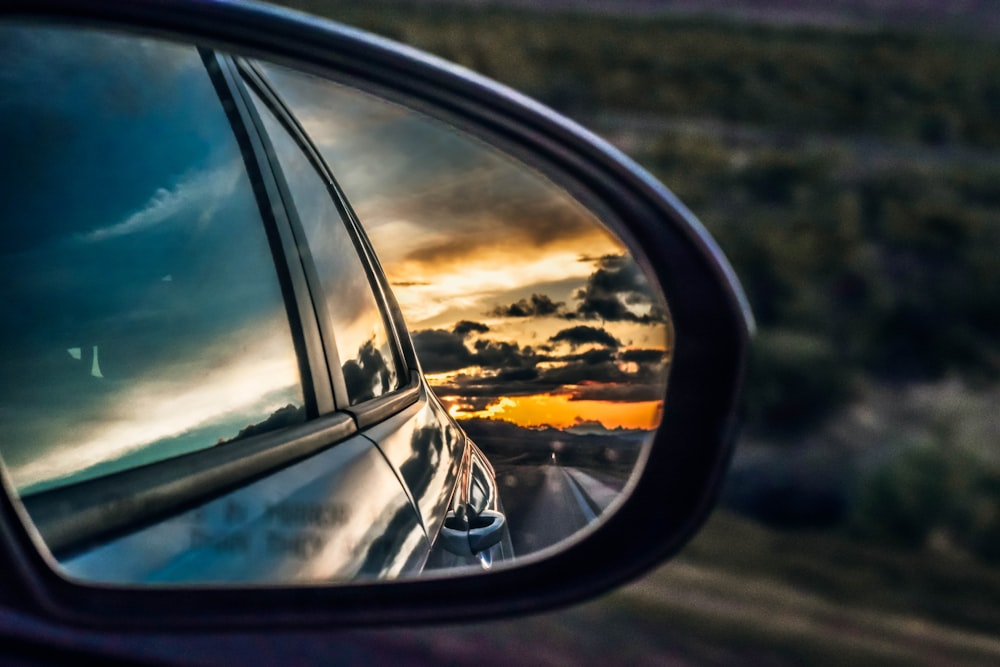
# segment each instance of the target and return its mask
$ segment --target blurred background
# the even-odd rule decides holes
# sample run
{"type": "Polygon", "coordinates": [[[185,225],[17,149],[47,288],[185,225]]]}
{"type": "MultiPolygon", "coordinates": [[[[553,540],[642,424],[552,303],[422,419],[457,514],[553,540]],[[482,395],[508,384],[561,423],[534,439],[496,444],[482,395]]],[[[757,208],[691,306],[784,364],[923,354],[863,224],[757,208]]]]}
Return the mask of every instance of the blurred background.
{"type": "Polygon", "coordinates": [[[453,60],[535,97],[609,139],[667,184],[710,229],[742,278],[760,328],[746,392],[746,423],[718,508],[699,536],[674,560],[636,582],[594,601],[558,612],[496,622],[368,633],[373,638],[423,647],[413,661],[550,664],[796,664],[816,661],[859,664],[1000,664],[1000,354],[1000,17],[993,2],[913,0],[764,0],[736,4],[722,0],[411,1],[287,0],[285,4],[379,33],[453,60]]]}

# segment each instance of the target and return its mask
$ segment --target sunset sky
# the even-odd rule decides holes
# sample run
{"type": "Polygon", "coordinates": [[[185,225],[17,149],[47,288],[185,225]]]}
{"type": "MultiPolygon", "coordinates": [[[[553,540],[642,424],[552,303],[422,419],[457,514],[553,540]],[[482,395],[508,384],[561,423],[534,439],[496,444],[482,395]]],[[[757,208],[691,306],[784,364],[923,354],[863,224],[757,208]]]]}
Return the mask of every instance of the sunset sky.
{"type": "Polygon", "coordinates": [[[588,210],[530,168],[445,125],[346,88],[268,67],[267,74],[319,145],[367,231],[401,305],[426,376],[454,417],[494,417],[526,426],[550,425],[563,428],[600,423],[607,428],[649,428],[658,423],[667,365],[670,334],[665,308],[621,243],[588,210]]]}

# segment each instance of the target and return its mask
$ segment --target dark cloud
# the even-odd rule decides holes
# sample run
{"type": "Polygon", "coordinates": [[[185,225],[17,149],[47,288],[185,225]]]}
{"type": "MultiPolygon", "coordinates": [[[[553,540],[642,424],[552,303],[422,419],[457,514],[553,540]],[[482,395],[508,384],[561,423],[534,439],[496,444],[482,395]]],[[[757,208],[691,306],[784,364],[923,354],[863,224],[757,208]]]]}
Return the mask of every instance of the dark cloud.
{"type": "Polygon", "coordinates": [[[557,389],[589,383],[605,383],[626,382],[630,380],[634,374],[626,373],[613,361],[604,361],[592,362],[580,360],[548,368],[539,380],[551,389],[557,389]]]}
{"type": "Polygon", "coordinates": [[[476,363],[481,367],[494,369],[531,367],[541,360],[530,346],[522,348],[515,342],[478,340],[474,343],[476,363]]]}
{"type": "Polygon", "coordinates": [[[577,354],[568,355],[558,358],[562,361],[570,362],[573,361],[581,361],[590,365],[608,362],[612,361],[616,359],[616,354],[615,350],[607,348],[596,348],[577,354]]]}
{"type": "Polygon", "coordinates": [[[664,360],[666,356],[665,350],[651,349],[631,349],[623,351],[620,357],[622,361],[639,363],[641,364],[658,363],[664,360]]]}
{"type": "Polygon", "coordinates": [[[580,302],[574,311],[565,315],[566,319],[599,319],[603,321],[627,321],[648,324],[666,322],[666,314],[653,295],[652,289],[638,265],[628,255],[608,255],[597,260],[598,268],[587,280],[585,287],[577,292],[575,296],[580,302]],[[631,307],[641,306],[646,312],[639,316],[631,307]]]}
{"type": "Polygon", "coordinates": [[[534,367],[506,368],[494,373],[478,374],[465,372],[448,383],[434,387],[440,395],[460,397],[459,401],[470,406],[466,411],[480,409],[502,398],[543,394],[569,394],[572,400],[596,400],[618,402],[650,401],[662,399],[665,385],[663,367],[642,367],[637,371],[624,371],[615,360],[592,363],[580,360],[544,368],[534,367]]]}
{"type": "Polygon", "coordinates": [[[606,322],[632,322],[644,324],[663,323],[667,321],[666,311],[654,293],[642,271],[629,255],[608,255],[597,258],[584,258],[580,260],[596,264],[596,269],[573,294],[576,304],[568,307],[564,302],[556,302],[545,293],[534,293],[507,305],[498,305],[486,314],[497,317],[523,318],[553,316],[571,320],[600,320],[606,322]]]}
{"type": "Polygon", "coordinates": [[[466,320],[461,320],[454,325],[452,332],[461,336],[467,336],[470,332],[485,333],[489,331],[489,327],[482,323],[466,320]]]}
{"type": "Polygon", "coordinates": [[[624,355],[604,348],[565,357],[536,358],[547,362],[542,365],[503,368],[498,371],[479,374],[463,373],[449,383],[435,387],[441,395],[460,396],[462,401],[476,399],[478,404],[487,398],[498,400],[505,396],[569,393],[573,400],[598,400],[628,402],[652,400],[660,400],[665,386],[664,364],[659,362],[635,362],[639,367],[623,369],[620,364],[624,355]]]}
{"type": "Polygon", "coordinates": [[[502,370],[496,376],[497,380],[503,382],[520,382],[536,380],[539,376],[539,371],[533,367],[522,367],[502,370]]]}
{"type": "Polygon", "coordinates": [[[453,332],[441,330],[422,330],[412,334],[413,342],[424,372],[437,373],[451,371],[475,365],[472,352],[465,346],[464,335],[453,332]]]}
{"type": "Polygon", "coordinates": [[[435,391],[441,396],[459,396],[462,401],[481,401],[487,399],[490,403],[506,396],[520,396],[533,395],[547,392],[547,388],[540,383],[537,378],[529,379],[522,379],[507,377],[502,377],[498,374],[484,375],[459,374],[453,381],[435,386],[435,391]]]}
{"type": "Polygon", "coordinates": [[[512,317],[519,318],[554,315],[559,314],[563,311],[564,302],[555,302],[545,294],[532,294],[529,299],[522,299],[507,306],[497,306],[488,314],[499,317],[512,317]]]}
{"type": "Polygon", "coordinates": [[[468,334],[474,331],[487,331],[487,327],[468,321],[458,322],[453,331],[439,330],[423,330],[412,333],[412,337],[417,354],[425,371],[431,373],[447,372],[469,367],[476,366],[486,369],[499,369],[507,371],[514,369],[533,368],[537,362],[544,359],[538,356],[530,346],[523,348],[515,342],[476,340],[472,343],[473,350],[466,345],[468,334]]]}
{"type": "Polygon", "coordinates": [[[655,383],[592,384],[579,387],[572,392],[571,401],[593,400],[629,403],[662,400],[664,396],[665,383],[655,383]]]}
{"type": "Polygon", "coordinates": [[[578,346],[591,343],[603,345],[612,348],[616,348],[620,347],[621,343],[603,328],[598,328],[584,325],[580,325],[565,329],[560,331],[548,340],[552,342],[565,342],[574,348],[578,346]]]}
{"type": "Polygon", "coordinates": [[[587,344],[596,344],[600,347],[563,355],[555,354],[554,348],[523,346],[514,341],[498,341],[470,338],[469,334],[487,329],[479,323],[463,321],[456,324],[454,331],[434,330],[417,331],[413,337],[421,362],[428,372],[478,368],[461,373],[447,383],[435,385],[435,390],[442,396],[456,397],[464,412],[480,410],[502,398],[543,394],[569,394],[573,400],[596,400],[628,402],[662,399],[668,355],[664,350],[650,349],[621,350],[621,343],[604,329],[582,325],[559,331],[551,340],[558,343],[568,343],[574,348],[587,344]]]}

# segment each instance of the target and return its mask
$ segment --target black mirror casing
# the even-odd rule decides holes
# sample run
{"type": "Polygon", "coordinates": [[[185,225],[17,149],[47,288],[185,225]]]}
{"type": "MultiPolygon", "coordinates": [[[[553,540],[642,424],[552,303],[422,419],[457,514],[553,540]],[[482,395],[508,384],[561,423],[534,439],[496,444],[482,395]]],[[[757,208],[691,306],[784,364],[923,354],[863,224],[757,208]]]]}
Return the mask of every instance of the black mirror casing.
{"type": "Polygon", "coordinates": [[[608,144],[544,107],[497,84],[429,56],[355,30],[265,5],[185,1],[167,4],[153,0],[78,2],[36,0],[6,3],[0,12],[1,19],[99,27],[196,43],[275,62],[341,82],[420,111],[459,128],[527,163],[588,205],[622,238],[649,276],[655,276],[669,303],[675,341],[662,421],[639,478],[617,510],[566,548],[554,549],[489,573],[378,583],[256,588],[219,587],[144,589],[78,584],[59,575],[38,548],[8,479],[0,503],[0,604],[26,613],[95,627],[177,629],[375,625],[483,618],[547,608],[595,595],[646,571],[675,552],[695,533],[712,508],[737,428],[737,403],[753,322],[745,299],[729,264],[693,215],[663,186],[608,144]]]}

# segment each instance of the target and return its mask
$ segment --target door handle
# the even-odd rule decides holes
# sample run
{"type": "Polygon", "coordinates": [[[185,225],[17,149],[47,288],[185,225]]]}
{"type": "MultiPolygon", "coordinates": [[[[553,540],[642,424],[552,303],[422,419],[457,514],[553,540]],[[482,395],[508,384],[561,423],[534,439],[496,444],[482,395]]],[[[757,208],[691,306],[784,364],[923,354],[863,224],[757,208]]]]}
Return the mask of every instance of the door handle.
{"type": "Polygon", "coordinates": [[[462,556],[471,557],[487,550],[501,541],[506,521],[502,513],[489,510],[478,512],[470,505],[464,505],[448,514],[440,531],[440,537],[443,541],[444,548],[451,553],[462,556]]]}

